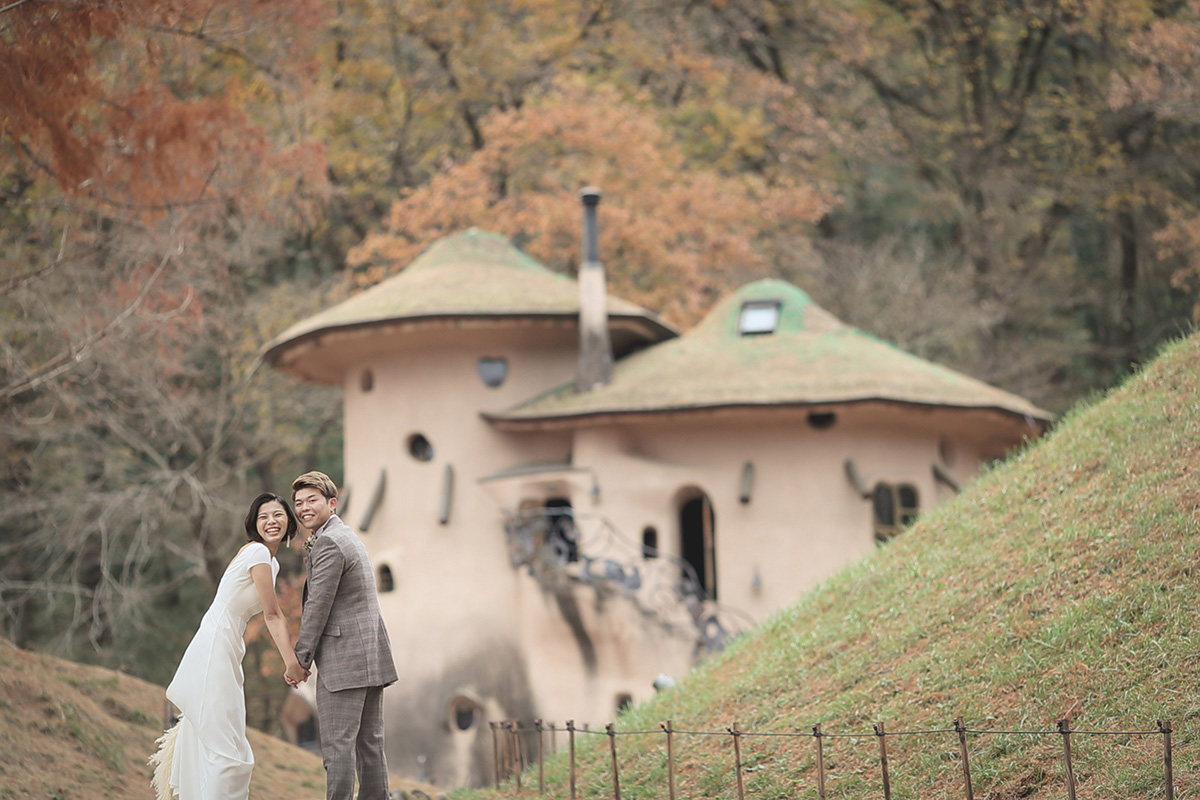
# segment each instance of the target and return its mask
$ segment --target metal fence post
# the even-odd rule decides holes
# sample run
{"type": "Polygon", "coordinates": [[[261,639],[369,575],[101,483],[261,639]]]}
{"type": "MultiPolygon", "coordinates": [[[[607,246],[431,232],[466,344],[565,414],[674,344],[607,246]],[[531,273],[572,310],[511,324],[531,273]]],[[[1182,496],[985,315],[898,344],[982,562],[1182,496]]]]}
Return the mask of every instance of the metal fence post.
{"type": "Polygon", "coordinates": [[[609,738],[611,755],[611,759],[613,778],[614,800],[620,800],[620,787],[614,725],[611,722],[606,725],[606,731],[609,738]]]}
{"type": "Polygon", "coordinates": [[[514,720],[510,720],[508,724],[509,738],[511,742],[510,761],[510,774],[515,773],[516,790],[519,793],[521,789],[521,775],[523,763],[521,755],[519,732],[519,721],[514,720]]]}
{"type": "Polygon", "coordinates": [[[823,757],[823,746],[821,728],[820,724],[818,723],[813,725],[813,735],[816,741],[817,754],[818,800],[826,800],[825,771],[823,757]]]}
{"type": "Polygon", "coordinates": [[[544,794],[543,744],[543,721],[540,719],[535,719],[534,723],[537,739],[537,746],[536,750],[538,773],[538,790],[539,794],[544,794]]]}
{"type": "Polygon", "coordinates": [[[528,765],[529,754],[527,752],[527,744],[524,740],[522,734],[523,728],[520,720],[514,720],[513,731],[514,747],[514,751],[516,762],[516,786],[519,791],[522,787],[522,776],[525,769],[528,765]]]}
{"type": "Polygon", "coordinates": [[[1171,733],[1172,729],[1170,722],[1159,719],[1156,722],[1158,728],[1163,735],[1164,739],[1164,757],[1166,800],[1174,800],[1171,733]]]}
{"type": "Polygon", "coordinates": [[[968,752],[966,741],[966,730],[961,718],[957,716],[954,720],[954,726],[958,735],[959,743],[965,787],[965,791],[967,800],[973,800],[973,791],[971,783],[968,752]]]}
{"type": "Polygon", "coordinates": [[[890,800],[891,796],[887,754],[885,738],[885,730],[883,722],[878,722],[873,725],[874,731],[878,738],[880,751],[880,759],[884,796],[885,800],[890,800]]]}
{"type": "Polygon", "coordinates": [[[1069,719],[1063,718],[1057,721],[1057,727],[1063,738],[1064,758],[1064,764],[1068,796],[1069,800],[1076,800],[1075,781],[1073,771],[1070,737],[1071,733],[1069,719]]]}
{"type": "Polygon", "coordinates": [[[736,720],[731,727],[727,729],[732,735],[735,759],[735,767],[737,786],[738,800],[744,800],[744,789],[739,739],[740,741],[740,734],[736,720]]]}
{"type": "Polygon", "coordinates": [[[503,747],[503,759],[504,767],[503,776],[505,780],[510,779],[512,772],[512,753],[510,723],[507,719],[500,722],[503,747]]]}
{"type": "Polygon", "coordinates": [[[494,766],[494,777],[496,789],[500,783],[500,757],[499,744],[497,734],[497,723],[494,721],[489,721],[489,725],[492,735],[494,766]]]}
{"type": "Polygon", "coordinates": [[[659,724],[667,736],[668,787],[669,793],[668,800],[675,800],[675,783],[674,768],[673,745],[672,737],[673,731],[671,719],[659,724]]]}
{"type": "Polygon", "coordinates": [[[571,800],[576,800],[576,765],[575,742],[575,730],[573,720],[567,720],[567,727],[569,746],[569,774],[570,796],[571,800]]]}

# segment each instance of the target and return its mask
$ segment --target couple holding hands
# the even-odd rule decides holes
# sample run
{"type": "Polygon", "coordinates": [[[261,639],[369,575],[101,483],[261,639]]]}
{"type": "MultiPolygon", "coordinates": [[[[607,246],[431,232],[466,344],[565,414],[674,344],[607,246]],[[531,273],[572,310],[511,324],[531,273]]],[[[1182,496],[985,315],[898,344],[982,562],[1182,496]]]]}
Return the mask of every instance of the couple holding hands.
{"type": "Polygon", "coordinates": [[[388,635],[379,609],[372,565],[364,544],[336,514],[337,488],[326,474],[313,471],[300,476],[292,483],[292,507],[280,496],[266,492],[253,500],[244,523],[248,542],[231,561],[221,579],[215,596],[165,693],[182,714],[178,722],[158,740],[159,750],[149,759],[154,768],[153,785],[160,800],[246,800],[255,759],[246,737],[246,709],[242,663],[245,652],[244,633],[248,621],[260,612],[285,664],[285,680],[293,687],[308,679],[314,664],[318,665],[316,698],[328,800],[351,800],[357,776],[360,800],[387,800],[388,780],[384,751],[383,688],[397,680],[388,635]],[[301,526],[311,534],[304,543],[307,577],[299,632],[294,644],[275,592],[278,548],[295,536],[301,526]]]}

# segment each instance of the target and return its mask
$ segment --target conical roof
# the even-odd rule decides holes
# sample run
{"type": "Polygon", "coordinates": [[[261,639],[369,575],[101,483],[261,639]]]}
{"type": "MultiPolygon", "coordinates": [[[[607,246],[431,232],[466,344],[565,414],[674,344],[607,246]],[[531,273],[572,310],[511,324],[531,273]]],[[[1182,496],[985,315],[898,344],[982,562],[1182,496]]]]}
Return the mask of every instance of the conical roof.
{"type": "MultiPolygon", "coordinates": [[[[296,324],[264,346],[264,359],[286,368],[289,352],[332,333],[425,320],[459,317],[486,318],[579,317],[579,287],[574,279],[551,271],[512,245],[505,237],[475,228],[439,239],[399,273],[365,291],[296,324]]],[[[614,336],[614,347],[619,349],[633,327],[639,342],[624,342],[626,347],[658,341],[675,336],[675,331],[651,312],[625,300],[609,295],[607,300],[610,322],[621,321],[622,337],[614,336]]]]}
{"type": "Polygon", "coordinates": [[[605,386],[582,394],[568,385],[491,418],[511,422],[568,420],[603,415],[626,415],[727,407],[824,405],[874,400],[926,406],[992,409],[1044,423],[1052,415],[1020,397],[908,353],[841,322],[814,303],[801,289],[780,280],[763,280],[748,285],[722,300],[695,328],[681,336],[625,358],[616,364],[613,380],[605,386]],[[739,317],[746,303],[769,305],[778,302],[778,319],[773,333],[746,335],[739,334],[739,317]]]}

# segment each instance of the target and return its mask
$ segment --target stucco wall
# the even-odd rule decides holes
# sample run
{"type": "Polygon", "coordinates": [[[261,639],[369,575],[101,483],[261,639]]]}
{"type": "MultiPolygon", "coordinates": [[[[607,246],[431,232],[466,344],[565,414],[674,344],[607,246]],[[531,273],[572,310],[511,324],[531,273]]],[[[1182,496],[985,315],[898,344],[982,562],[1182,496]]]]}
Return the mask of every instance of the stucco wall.
{"type": "Polygon", "coordinates": [[[580,429],[575,436],[574,464],[594,470],[599,493],[580,507],[602,515],[636,542],[646,527],[656,528],[660,550],[680,557],[679,502],[699,490],[708,495],[715,516],[718,602],[757,620],[794,602],[801,593],[875,547],[872,504],[861,496],[846,476],[844,462],[852,459],[867,488],[880,482],[912,484],[918,491],[922,510],[928,510],[953,495],[953,491],[933,477],[934,464],[963,485],[979,468],[978,444],[952,421],[962,411],[918,411],[900,407],[866,404],[838,409],[835,424],[822,431],[809,426],[806,411],[699,413],[651,422],[580,429]],[[740,502],[745,463],[754,465],[749,503],[740,502]]]}
{"type": "Polygon", "coordinates": [[[501,511],[480,486],[478,478],[520,462],[566,459],[570,444],[566,433],[527,438],[496,432],[479,416],[481,410],[505,408],[569,379],[574,367],[574,336],[557,329],[525,326],[513,329],[476,330],[440,329],[412,333],[403,343],[350,366],[345,381],[345,486],[351,490],[345,520],[361,532],[377,571],[390,570],[395,589],[379,594],[401,680],[386,692],[389,756],[397,773],[434,778],[446,785],[458,785],[465,770],[479,778],[461,760],[491,752],[485,719],[531,714],[535,707],[526,671],[515,585],[520,576],[509,566],[501,511]],[[479,701],[480,717],[472,731],[456,731],[448,721],[451,701],[460,694],[479,701]],[[486,387],[476,372],[479,357],[504,357],[510,363],[507,379],[497,388],[486,387]],[[366,533],[360,527],[381,471],[386,471],[386,491],[366,533]],[[409,454],[408,439],[418,433],[428,438],[434,455],[426,462],[409,454]],[[439,522],[447,465],[455,471],[448,523],[439,522]],[[371,370],[371,390],[362,390],[363,370],[371,370]]]}
{"type": "Polygon", "coordinates": [[[695,663],[703,636],[695,621],[712,612],[729,629],[744,628],[795,601],[800,593],[875,547],[872,506],[849,481],[843,464],[852,459],[868,488],[881,481],[914,485],[925,511],[953,494],[931,473],[934,463],[959,483],[966,483],[997,444],[983,435],[986,412],[933,411],[869,403],[837,407],[835,424],[820,431],[808,423],[808,411],[776,409],[692,413],[547,431],[501,432],[482,419],[481,412],[506,409],[574,378],[575,332],[561,326],[526,324],[490,328],[446,326],[416,329],[386,345],[375,342],[348,370],[345,381],[345,485],[352,490],[344,519],[360,530],[379,476],[386,471],[386,490],[364,538],[378,571],[389,570],[395,588],[380,595],[401,679],[386,693],[389,757],[393,771],[450,786],[486,782],[491,776],[489,719],[520,717],[601,725],[614,717],[618,698],[646,699],[659,672],[679,678],[695,663]],[[525,500],[537,505],[552,497],[570,499],[583,537],[580,561],[549,570],[532,562],[513,566],[513,542],[505,532],[505,515],[525,500]],[[680,502],[700,491],[707,495],[714,513],[719,607],[687,608],[679,602],[680,502]],[[509,373],[500,387],[485,387],[476,370],[480,357],[507,358],[509,373]],[[433,449],[430,460],[414,459],[407,444],[413,434],[426,436],[433,449]],[[642,554],[642,531],[654,527],[663,556],[649,560],[642,554]],[[454,472],[449,521],[439,522],[448,465],[454,472]],[[478,714],[468,729],[457,728],[454,709],[465,702],[478,714]],[[747,461],[755,471],[748,503],[739,499],[747,461]],[[587,579],[615,567],[621,579],[587,579]],[[519,471],[539,462],[558,466],[519,471]]]}

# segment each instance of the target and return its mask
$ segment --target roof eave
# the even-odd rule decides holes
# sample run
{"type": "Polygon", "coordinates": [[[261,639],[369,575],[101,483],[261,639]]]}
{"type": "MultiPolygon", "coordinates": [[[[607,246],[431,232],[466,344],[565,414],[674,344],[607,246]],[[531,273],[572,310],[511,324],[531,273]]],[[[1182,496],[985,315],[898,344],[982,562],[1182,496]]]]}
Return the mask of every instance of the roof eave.
{"type": "MultiPolygon", "coordinates": [[[[537,320],[578,323],[578,312],[469,313],[444,313],[385,318],[326,325],[292,336],[278,337],[264,345],[261,358],[274,367],[289,371],[289,364],[284,360],[288,353],[315,349],[323,338],[332,335],[359,333],[376,328],[397,328],[416,327],[423,324],[468,321],[475,323],[527,320],[537,320]]],[[[678,332],[665,323],[655,318],[633,313],[610,313],[608,318],[641,329],[647,345],[678,337],[678,332]]],[[[312,376],[303,376],[313,381],[312,376]]]]}
{"type": "Polygon", "coordinates": [[[648,409],[604,409],[565,414],[551,414],[517,417],[503,413],[481,412],[481,417],[498,430],[517,432],[593,427],[613,423],[660,420],[666,417],[681,417],[707,413],[714,414],[750,410],[796,410],[808,408],[822,408],[877,403],[923,410],[939,409],[965,411],[993,412],[1025,423],[1035,437],[1044,433],[1053,418],[1048,414],[1035,416],[997,405],[970,405],[921,402],[882,397],[863,397],[850,399],[818,399],[799,401],[754,403],[750,402],[694,404],[648,409]]]}

